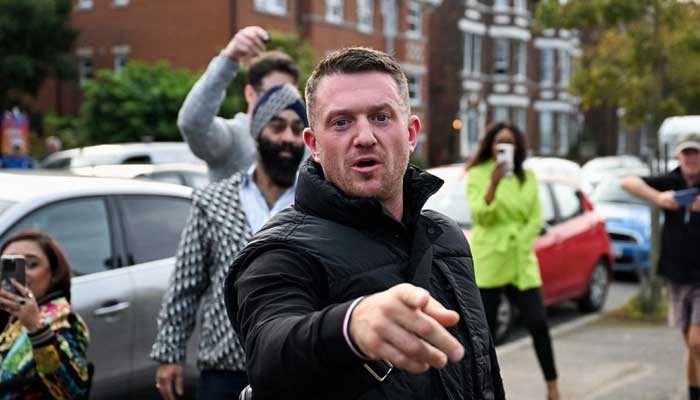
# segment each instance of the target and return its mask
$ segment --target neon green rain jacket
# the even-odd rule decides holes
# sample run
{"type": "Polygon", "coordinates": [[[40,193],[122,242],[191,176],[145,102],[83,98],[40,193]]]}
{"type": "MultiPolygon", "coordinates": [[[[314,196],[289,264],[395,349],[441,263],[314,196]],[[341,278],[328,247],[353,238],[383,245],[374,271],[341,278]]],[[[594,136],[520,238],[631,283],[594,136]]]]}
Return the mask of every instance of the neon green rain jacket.
{"type": "Polygon", "coordinates": [[[538,188],[535,176],[531,171],[526,170],[526,180],[521,184],[515,175],[502,178],[496,190],[494,200],[487,206],[485,199],[489,186],[492,172],[496,165],[494,159],[469,169],[467,177],[467,197],[473,220],[473,226],[471,242],[477,285],[482,288],[494,288],[513,284],[519,291],[541,286],[541,279],[538,261],[534,252],[534,245],[542,226],[538,188]]]}

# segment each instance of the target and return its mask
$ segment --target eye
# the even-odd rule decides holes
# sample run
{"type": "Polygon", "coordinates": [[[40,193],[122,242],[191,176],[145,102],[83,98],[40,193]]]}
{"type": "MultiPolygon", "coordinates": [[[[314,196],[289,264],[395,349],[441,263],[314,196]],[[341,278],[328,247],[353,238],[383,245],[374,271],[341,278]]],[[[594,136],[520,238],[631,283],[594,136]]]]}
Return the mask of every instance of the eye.
{"type": "Polygon", "coordinates": [[[383,123],[384,122],[388,122],[389,120],[389,116],[385,114],[376,114],[371,118],[377,122],[383,123]]]}
{"type": "Polygon", "coordinates": [[[332,122],[333,127],[338,128],[346,128],[350,123],[351,122],[347,119],[344,119],[340,118],[342,119],[337,119],[332,122]]]}

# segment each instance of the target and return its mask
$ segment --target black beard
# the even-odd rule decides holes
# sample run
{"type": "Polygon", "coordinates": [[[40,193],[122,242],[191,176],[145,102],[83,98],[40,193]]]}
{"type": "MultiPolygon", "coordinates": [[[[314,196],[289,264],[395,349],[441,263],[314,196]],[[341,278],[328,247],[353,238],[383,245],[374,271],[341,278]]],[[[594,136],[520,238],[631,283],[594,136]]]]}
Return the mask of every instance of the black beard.
{"type": "Polygon", "coordinates": [[[266,138],[261,134],[258,138],[258,150],[261,163],[271,180],[275,185],[286,188],[291,187],[294,183],[299,165],[304,155],[304,145],[297,146],[290,143],[286,143],[276,144],[266,138]],[[279,156],[282,151],[287,151],[293,154],[291,158],[279,156]]]}

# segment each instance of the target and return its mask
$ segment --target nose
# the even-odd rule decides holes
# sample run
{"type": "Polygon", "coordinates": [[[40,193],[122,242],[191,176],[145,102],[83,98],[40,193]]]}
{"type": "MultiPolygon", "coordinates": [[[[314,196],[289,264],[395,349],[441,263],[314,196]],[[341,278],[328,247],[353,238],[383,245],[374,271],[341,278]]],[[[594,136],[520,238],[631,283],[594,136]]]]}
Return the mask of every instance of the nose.
{"type": "Polygon", "coordinates": [[[359,118],[357,124],[357,130],[354,141],[355,146],[364,147],[370,147],[377,143],[376,137],[373,131],[370,123],[367,118],[359,118]]]}
{"type": "Polygon", "coordinates": [[[298,141],[300,136],[295,135],[292,129],[291,124],[287,124],[286,128],[278,135],[280,141],[285,142],[292,143],[298,141]]]}

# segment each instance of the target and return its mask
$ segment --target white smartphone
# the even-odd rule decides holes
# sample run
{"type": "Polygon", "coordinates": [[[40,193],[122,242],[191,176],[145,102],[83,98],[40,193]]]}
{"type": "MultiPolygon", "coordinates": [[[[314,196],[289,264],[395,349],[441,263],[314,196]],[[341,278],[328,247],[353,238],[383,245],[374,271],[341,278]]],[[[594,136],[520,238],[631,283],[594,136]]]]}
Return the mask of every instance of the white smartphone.
{"type": "Polygon", "coordinates": [[[513,173],[514,169],[514,145],[509,143],[500,143],[496,145],[496,159],[498,163],[505,162],[505,175],[510,177],[513,173]]]}

